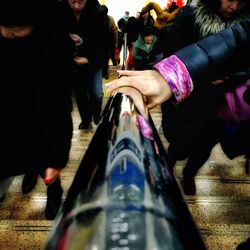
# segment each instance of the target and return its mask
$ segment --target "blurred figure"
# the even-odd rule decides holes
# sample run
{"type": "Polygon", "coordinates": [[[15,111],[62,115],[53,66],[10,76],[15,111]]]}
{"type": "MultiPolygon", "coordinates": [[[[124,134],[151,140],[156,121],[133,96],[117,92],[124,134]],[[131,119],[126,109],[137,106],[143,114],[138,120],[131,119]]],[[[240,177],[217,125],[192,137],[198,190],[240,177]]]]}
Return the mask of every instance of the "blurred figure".
{"type": "MultiPolygon", "coordinates": [[[[162,104],[162,127],[164,135],[169,142],[168,153],[170,166],[174,167],[176,160],[188,159],[185,167],[183,171],[183,186],[185,194],[189,194],[193,195],[196,193],[195,180],[194,178],[198,171],[207,160],[213,147],[221,140],[223,123],[217,115],[217,111],[220,104],[223,99],[223,93],[226,89],[210,83],[206,84],[204,78],[202,84],[201,82],[198,88],[193,91],[191,97],[177,105],[174,101],[170,100],[162,104]]],[[[172,26],[164,28],[159,32],[159,39],[163,44],[164,57],[170,56],[178,50],[209,35],[217,33],[227,27],[232,26],[249,15],[249,6],[248,0],[239,1],[237,0],[232,1],[228,0],[199,0],[196,5],[190,6],[184,6],[179,12],[172,26]]],[[[234,75],[228,76],[234,84],[241,84],[249,78],[248,70],[244,69],[240,76],[234,75]]],[[[229,86],[227,79],[223,84],[229,86]]]]}
{"type": "MultiPolygon", "coordinates": [[[[210,86],[214,85],[210,82],[219,77],[227,76],[239,70],[239,68],[243,69],[250,66],[248,58],[250,51],[250,20],[243,20],[240,25],[235,25],[221,32],[217,35],[210,36],[196,43],[174,53],[175,54],[163,60],[154,66],[157,71],[119,71],[119,76],[125,76],[108,84],[110,91],[123,86],[131,86],[136,88],[144,94],[147,98],[146,100],[148,108],[152,108],[159,104],[171,99],[175,104],[177,109],[185,101],[192,100],[194,92],[203,98],[204,91],[210,86]]],[[[179,146],[181,147],[184,143],[183,149],[187,152],[194,152],[188,156],[197,157],[199,158],[193,158],[197,165],[190,165],[191,169],[183,169],[193,175],[196,168],[192,169],[192,167],[201,167],[206,160],[206,156],[210,154],[211,146],[208,140],[204,144],[201,138],[201,134],[207,139],[207,129],[210,133],[211,141],[219,139],[215,135],[222,135],[224,128],[224,121],[221,121],[221,126],[211,125],[215,127],[205,127],[201,124],[199,128],[194,127],[192,131],[186,124],[186,119],[183,119],[183,131],[178,138],[175,134],[177,140],[180,136],[179,146]],[[187,138],[190,134],[185,137],[183,135],[185,131],[190,131],[194,133],[193,137],[187,138]],[[205,159],[200,165],[198,159],[205,159]],[[212,132],[208,129],[215,128],[212,132]],[[200,134],[203,128],[205,132],[200,134]],[[208,150],[204,151],[208,145],[208,150]]],[[[240,151],[237,148],[237,155],[232,156],[247,155],[249,160],[250,151],[250,120],[248,116],[248,120],[243,121],[239,126],[237,141],[241,140],[240,151]]],[[[250,88],[249,86],[243,95],[243,100],[250,105],[250,88]]],[[[195,191],[194,179],[190,186],[187,178],[187,189],[185,190],[189,194],[195,191]]],[[[214,112],[214,108],[210,104],[210,109],[203,113],[205,117],[208,113],[206,112],[214,112]]],[[[208,98],[212,99],[215,97],[208,92],[208,98]]],[[[177,129],[182,128],[178,123],[176,123],[177,129]]],[[[228,156],[228,152],[223,148],[224,153],[228,156]]],[[[192,114],[186,112],[187,117],[192,114]]],[[[184,110],[181,114],[185,115],[184,110]]],[[[227,86],[227,82],[223,85],[227,86]]],[[[249,165],[249,161],[245,162],[249,165]]],[[[239,112],[242,110],[235,110],[239,112]]],[[[182,121],[180,116],[180,123],[182,121]]]]}
{"type": "Polygon", "coordinates": [[[127,48],[128,52],[127,63],[128,69],[133,69],[134,67],[134,63],[132,54],[133,46],[135,42],[138,38],[140,31],[140,29],[138,19],[137,20],[134,16],[130,16],[125,27],[124,28],[124,33],[127,33],[127,48]]]}
{"type": "Polygon", "coordinates": [[[130,15],[129,11],[125,11],[124,16],[122,18],[127,22],[130,16],[129,13],[130,15]]]}
{"type": "Polygon", "coordinates": [[[139,25],[139,31],[141,32],[145,26],[152,26],[153,28],[154,24],[154,18],[150,15],[150,11],[146,12],[142,14],[141,13],[138,19],[139,23],[138,21],[139,25]]]}
{"type": "MultiPolygon", "coordinates": [[[[125,11],[125,15],[121,18],[119,19],[117,23],[118,29],[118,46],[119,52],[121,52],[124,42],[124,33],[128,32],[127,31],[126,29],[125,31],[130,15],[129,17],[129,12],[127,11],[125,11]]],[[[119,65],[120,63],[120,59],[118,63],[119,65]]]]}
{"type": "Polygon", "coordinates": [[[21,1],[14,0],[10,1],[1,1],[0,6],[0,58],[1,64],[0,73],[2,81],[2,93],[11,93],[8,104],[2,101],[1,112],[5,122],[3,123],[1,141],[2,155],[1,159],[3,164],[0,175],[0,180],[4,180],[8,177],[25,174],[22,185],[22,193],[29,193],[35,186],[39,174],[47,186],[47,200],[45,212],[46,219],[54,219],[60,206],[63,191],[60,179],[60,170],[65,167],[68,160],[72,134],[71,103],[70,89],[68,84],[70,72],[71,56],[73,45],[63,25],[63,21],[57,1],[41,1],[35,6],[32,0],[21,1]]]}
{"type": "Polygon", "coordinates": [[[135,70],[140,70],[151,69],[152,65],[155,61],[154,45],[156,44],[157,38],[154,34],[154,32],[153,27],[147,26],[143,28],[143,29],[137,40],[135,42],[133,48],[133,57],[135,66],[135,70]]]}
{"type": "Polygon", "coordinates": [[[103,94],[102,87],[102,69],[107,61],[109,41],[109,33],[108,18],[106,13],[97,0],[62,0],[61,2],[63,7],[69,34],[75,45],[75,52],[72,56],[74,59],[74,73],[72,76],[72,82],[73,94],[74,94],[81,119],[81,123],[79,125],[78,129],[93,129],[93,125],[92,120],[96,125],[99,122],[102,105],[103,94]]]}
{"type": "Polygon", "coordinates": [[[170,22],[175,19],[176,14],[178,13],[179,9],[177,9],[171,13],[168,12],[161,8],[159,4],[155,2],[149,2],[146,6],[142,8],[141,12],[141,16],[142,15],[147,12],[151,10],[154,10],[155,12],[157,17],[154,23],[154,25],[157,29],[161,29],[165,26],[170,22]]]}
{"type": "Polygon", "coordinates": [[[108,16],[109,28],[109,39],[108,43],[109,47],[109,52],[108,57],[103,69],[103,75],[107,80],[109,77],[109,70],[108,72],[109,66],[109,59],[111,59],[113,66],[117,66],[116,55],[115,56],[116,50],[116,49],[118,46],[118,29],[112,16],[108,15],[108,9],[106,5],[102,5],[105,11],[108,16]]]}
{"type": "Polygon", "coordinates": [[[175,1],[173,1],[169,7],[168,10],[169,13],[171,13],[175,10],[179,8],[179,7],[175,1]]]}

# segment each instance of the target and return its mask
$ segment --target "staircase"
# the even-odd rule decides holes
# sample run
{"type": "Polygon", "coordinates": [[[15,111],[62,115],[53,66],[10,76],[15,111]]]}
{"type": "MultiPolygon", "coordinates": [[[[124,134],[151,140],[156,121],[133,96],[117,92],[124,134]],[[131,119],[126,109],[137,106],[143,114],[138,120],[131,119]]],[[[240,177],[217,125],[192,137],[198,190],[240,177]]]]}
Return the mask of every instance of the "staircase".
{"type": "MultiPolygon", "coordinates": [[[[197,195],[185,197],[189,208],[204,240],[208,250],[234,250],[238,244],[250,237],[250,176],[245,173],[245,160],[242,156],[232,160],[227,159],[218,144],[212,151],[211,157],[199,172],[195,180],[197,187],[197,195]]],[[[22,196],[21,189],[22,176],[18,176],[14,180],[5,198],[0,204],[0,250],[37,250],[42,249],[53,224],[53,221],[49,221],[45,219],[44,212],[46,201],[46,188],[41,179],[39,179],[36,188],[30,193],[22,196]]],[[[72,182],[74,175],[94,133],[94,130],[86,131],[78,130],[79,120],[79,113],[74,105],[73,115],[74,123],[74,128],[70,158],[66,168],[62,172],[62,184],[64,188],[64,199],[72,182]]],[[[157,128],[161,127],[160,126],[161,115],[159,107],[151,110],[151,115],[157,128]]],[[[182,181],[182,171],[185,161],[179,161],[175,169],[175,175],[181,187],[182,181]]],[[[110,79],[117,77],[116,68],[111,66],[110,75],[110,79]]],[[[161,130],[159,128],[159,134],[162,139],[164,147],[167,148],[168,143],[165,139],[161,130]]],[[[106,101],[108,97],[108,93],[104,91],[106,101]]]]}

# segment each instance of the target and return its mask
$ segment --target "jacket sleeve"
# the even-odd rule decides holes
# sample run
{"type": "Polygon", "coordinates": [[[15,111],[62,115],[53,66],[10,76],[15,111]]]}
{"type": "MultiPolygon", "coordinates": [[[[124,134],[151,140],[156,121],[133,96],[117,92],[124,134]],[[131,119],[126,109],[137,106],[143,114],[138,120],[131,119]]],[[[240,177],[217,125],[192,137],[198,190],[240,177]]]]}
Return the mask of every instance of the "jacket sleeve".
{"type": "Polygon", "coordinates": [[[184,48],[176,52],[175,54],[185,65],[195,85],[197,81],[201,82],[205,82],[215,80],[232,73],[238,72],[244,66],[249,66],[250,36],[250,18],[230,28],[226,29],[219,33],[208,37],[184,48]]]}
{"type": "Polygon", "coordinates": [[[104,11],[98,6],[96,11],[95,12],[95,16],[93,13],[94,22],[93,20],[89,21],[88,35],[87,36],[85,41],[86,43],[85,52],[87,57],[91,64],[93,68],[99,68],[103,66],[108,56],[109,31],[108,17],[104,11]]]}
{"type": "Polygon", "coordinates": [[[188,97],[193,90],[193,88],[202,88],[201,84],[210,82],[217,79],[223,78],[228,75],[238,72],[243,68],[249,66],[249,61],[250,41],[250,20],[248,19],[231,28],[229,28],[215,35],[210,36],[196,43],[190,45],[178,51],[173,55],[165,59],[154,65],[155,69],[159,71],[169,85],[173,92],[177,101],[180,102],[188,97]]]}
{"type": "Polygon", "coordinates": [[[36,136],[40,138],[40,143],[37,150],[43,161],[43,166],[50,166],[56,168],[61,168],[65,167],[69,157],[69,153],[71,145],[71,141],[73,128],[71,114],[72,107],[71,98],[71,91],[69,83],[69,78],[71,74],[72,55],[74,47],[70,38],[65,30],[59,30],[58,25],[50,26],[50,34],[44,38],[45,41],[43,46],[41,62],[38,68],[38,81],[39,83],[37,89],[37,104],[40,122],[34,125],[39,127],[38,132],[36,136]]]}
{"type": "Polygon", "coordinates": [[[154,10],[157,16],[157,18],[154,25],[155,27],[161,29],[165,24],[166,23],[172,21],[175,17],[179,10],[180,9],[177,9],[171,13],[168,12],[162,9],[158,3],[154,2],[149,2],[143,9],[142,7],[141,14],[143,14],[151,10],[154,10]]]}

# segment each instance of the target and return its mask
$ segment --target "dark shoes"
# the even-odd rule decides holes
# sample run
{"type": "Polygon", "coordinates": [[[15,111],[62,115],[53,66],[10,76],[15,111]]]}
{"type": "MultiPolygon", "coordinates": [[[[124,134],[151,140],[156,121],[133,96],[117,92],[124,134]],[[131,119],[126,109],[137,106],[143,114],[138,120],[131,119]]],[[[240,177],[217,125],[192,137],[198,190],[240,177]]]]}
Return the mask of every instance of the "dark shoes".
{"type": "Polygon", "coordinates": [[[6,194],[4,195],[0,198],[0,202],[3,202],[5,198],[6,194]]]}
{"type": "Polygon", "coordinates": [[[54,220],[60,208],[62,198],[63,190],[61,186],[61,182],[60,178],[57,178],[52,184],[48,185],[47,190],[47,201],[45,211],[45,215],[48,220],[54,220]]]}
{"type": "Polygon", "coordinates": [[[95,125],[99,125],[98,124],[100,120],[100,115],[99,114],[97,115],[93,115],[93,120],[95,124],[95,125]]]}
{"type": "Polygon", "coordinates": [[[82,122],[81,122],[78,127],[78,129],[87,130],[92,130],[93,128],[93,127],[92,123],[86,124],[85,124],[82,122]]]}
{"type": "Polygon", "coordinates": [[[35,187],[37,182],[38,176],[38,174],[30,173],[26,173],[23,179],[22,184],[22,192],[23,194],[27,194],[32,191],[35,187]]]}
{"type": "Polygon", "coordinates": [[[240,243],[236,248],[236,250],[249,250],[250,248],[250,238],[249,238],[244,242],[240,243]]]}
{"type": "Polygon", "coordinates": [[[195,177],[194,175],[183,175],[183,190],[185,195],[194,195],[196,194],[195,177]]]}

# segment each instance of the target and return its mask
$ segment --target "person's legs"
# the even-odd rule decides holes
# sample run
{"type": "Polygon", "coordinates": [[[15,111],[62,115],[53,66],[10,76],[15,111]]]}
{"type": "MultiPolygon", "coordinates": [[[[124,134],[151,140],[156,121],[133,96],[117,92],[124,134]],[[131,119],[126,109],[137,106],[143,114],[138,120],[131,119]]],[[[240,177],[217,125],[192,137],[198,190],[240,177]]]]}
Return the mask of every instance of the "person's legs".
{"type": "Polygon", "coordinates": [[[0,182],[0,201],[3,201],[8,190],[14,178],[15,177],[9,177],[5,179],[1,179],[0,182]]]}
{"type": "Polygon", "coordinates": [[[61,180],[59,176],[53,183],[47,186],[47,199],[45,211],[45,215],[48,220],[54,220],[60,208],[62,199],[63,190],[61,184],[61,180]]]}
{"type": "Polygon", "coordinates": [[[111,48],[110,56],[113,66],[117,66],[116,55],[116,48],[114,47],[111,48]]]}
{"type": "Polygon", "coordinates": [[[102,75],[105,79],[109,79],[109,61],[111,54],[111,52],[109,52],[109,56],[107,57],[103,67],[102,75]]]}
{"type": "Polygon", "coordinates": [[[92,74],[92,76],[90,79],[89,86],[89,90],[90,102],[89,109],[90,109],[93,116],[93,120],[95,124],[98,124],[100,117],[102,107],[103,95],[103,91],[102,87],[103,83],[102,82],[102,69],[100,68],[92,74]]]}
{"type": "Polygon", "coordinates": [[[81,122],[79,126],[79,129],[87,129],[92,121],[92,116],[90,108],[90,103],[88,91],[89,77],[87,73],[85,72],[76,72],[75,82],[73,86],[73,90],[75,97],[76,102],[81,119],[81,122]]]}
{"type": "Polygon", "coordinates": [[[219,136],[218,130],[213,134],[208,131],[207,132],[206,136],[200,136],[200,138],[197,138],[191,150],[189,155],[188,160],[183,170],[183,190],[186,195],[196,195],[195,177],[198,171],[206,162],[210,156],[210,154],[214,146],[219,142],[219,139],[218,134],[219,136]]]}
{"type": "MultiPolygon", "coordinates": [[[[53,220],[56,216],[61,205],[63,190],[61,186],[61,181],[59,176],[52,184],[48,185],[46,185],[47,187],[47,199],[45,211],[45,217],[49,220],[53,220]]],[[[43,176],[41,173],[40,175],[36,172],[30,172],[25,174],[22,184],[22,190],[23,194],[26,194],[32,191],[36,185],[38,177],[39,176],[43,176]]]]}
{"type": "Polygon", "coordinates": [[[27,194],[32,191],[35,187],[37,183],[38,176],[39,176],[38,172],[27,172],[24,176],[22,183],[21,189],[23,194],[27,194]]]}

